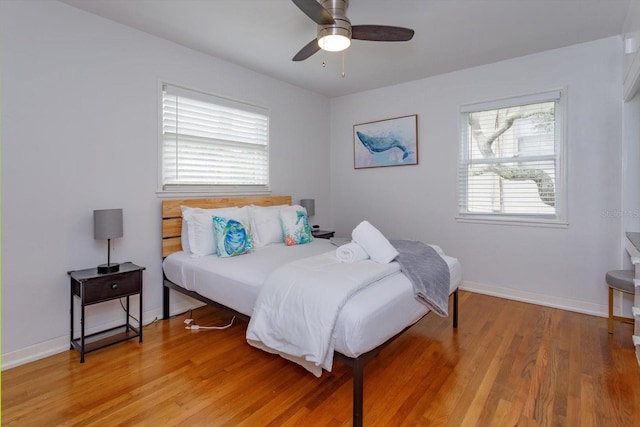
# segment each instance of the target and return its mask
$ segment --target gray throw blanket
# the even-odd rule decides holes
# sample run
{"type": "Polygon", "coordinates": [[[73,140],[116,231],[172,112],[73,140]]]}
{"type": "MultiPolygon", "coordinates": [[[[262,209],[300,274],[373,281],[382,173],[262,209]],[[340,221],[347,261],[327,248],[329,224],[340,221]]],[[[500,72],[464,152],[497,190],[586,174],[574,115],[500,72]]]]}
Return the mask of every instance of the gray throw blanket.
{"type": "Polygon", "coordinates": [[[391,244],[395,247],[399,254],[395,260],[400,264],[402,272],[407,276],[412,283],[417,300],[442,317],[448,316],[448,305],[450,282],[450,272],[447,264],[441,256],[430,246],[418,241],[400,240],[390,240],[391,244]]]}

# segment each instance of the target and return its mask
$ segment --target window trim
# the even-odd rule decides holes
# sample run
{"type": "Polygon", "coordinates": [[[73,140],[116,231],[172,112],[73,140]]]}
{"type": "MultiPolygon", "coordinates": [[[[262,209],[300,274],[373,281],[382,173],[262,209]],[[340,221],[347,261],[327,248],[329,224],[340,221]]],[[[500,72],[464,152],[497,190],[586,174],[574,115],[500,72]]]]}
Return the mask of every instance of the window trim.
{"type": "Polygon", "coordinates": [[[499,225],[524,226],[559,228],[567,228],[569,225],[568,221],[567,162],[568,142],[567,137],[567,87],[496,99],[459,105],[458,114],[458,155],[456,172],[457,176],[457,213],[455,220],[462,223],[479,223],[499,225]],[[520,105],[549,101],[557,98],[557,108],[555,126],[558,133],[559,145],[557,152],[556,179],[555,178],[556,211],[555,215],[517,214],[491,213],[475,213],[463,212],[462,196],[467,194],[467,180],[463,178],[460,169],[467,154],[466,148],[462,141],[468,129],[464,121],[465,114],[475,111],[504,108],[520,105]]]}
{"type": "Polygon", "coordinates": [[[237,108],[238,103],[248,107],[248,111],[255,112],[259,110],[267,113],[270,134],[271,122],[270,109],[258,104],[213,93],[191,87],[164,79],[159,79],[157,83],[157,127],[156,196],[163,198],[200,197],[214,195],[221,196],[267,195],[272,193],[271,186],[271,142],[269,137],[267,149],[267,157],[269,161],[268,173],[268,184],[262,185],[171,185],[166,188],[163,183],[163,124],[162,120],[163,108],[163,89],[165,85],[171,86],[178,91],[188,93],[187,97],[194,94],[196,99],[207,102],[211,102],[211,97],[221,101],[221,105],[230,106],[237,108]],[[254,107],[256,111],[251,110],[254,107]]]}

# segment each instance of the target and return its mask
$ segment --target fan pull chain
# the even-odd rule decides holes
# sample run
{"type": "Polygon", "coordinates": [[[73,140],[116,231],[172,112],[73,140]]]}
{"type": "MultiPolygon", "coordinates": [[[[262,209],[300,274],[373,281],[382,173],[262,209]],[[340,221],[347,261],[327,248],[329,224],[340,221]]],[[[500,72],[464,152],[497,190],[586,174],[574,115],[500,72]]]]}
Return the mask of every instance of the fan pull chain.
{"type": "Polygon", "coordinates": [[[342,71],[341,75],[343,79],[344,78],[346,74],[345,71],[345,54],[343,50],[342,61],[342,71]]]}

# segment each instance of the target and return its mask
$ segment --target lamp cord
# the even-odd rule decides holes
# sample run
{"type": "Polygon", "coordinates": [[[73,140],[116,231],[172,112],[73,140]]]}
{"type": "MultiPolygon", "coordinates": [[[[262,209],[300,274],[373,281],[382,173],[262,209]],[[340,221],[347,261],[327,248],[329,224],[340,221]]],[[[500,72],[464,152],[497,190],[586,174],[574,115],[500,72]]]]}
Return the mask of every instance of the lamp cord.
{"type": "MultiPolygon", "coordinates": [[[[146,325],[143,325],[141,321],[134,316],[132,314],[128,313],[129,318],[133,319],[139,326],[140,327],[144,327],[154,323],[158,321],[158,317],[156,317],[150,322],[146,325]]],[[[119,302],[123,311],[127,312],[122,301],[122,299],[118,299],[119,302]]]]}

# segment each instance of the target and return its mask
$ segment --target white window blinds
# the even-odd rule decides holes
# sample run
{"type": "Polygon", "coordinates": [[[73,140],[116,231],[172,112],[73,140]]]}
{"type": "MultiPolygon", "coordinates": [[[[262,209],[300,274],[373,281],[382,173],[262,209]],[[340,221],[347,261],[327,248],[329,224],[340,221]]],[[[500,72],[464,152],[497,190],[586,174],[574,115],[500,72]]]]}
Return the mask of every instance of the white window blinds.
{"type": "Polygon", "coordinates": [[[459,167],[459,213],[462,218],[480,218],[492,220],[500,220],[562,222],[562,209],[564,205],[563,124],[562,91],[555,91],[509,99],[461,106],[461,145],[459,167]]]}
{"type": "Polygon", "coordinates": [[[269,190],[269,117],[266,109],[166,84],[162,88],[162,143],[161,162],[162,190],[229,192],[263,192],[269,190]]]}

